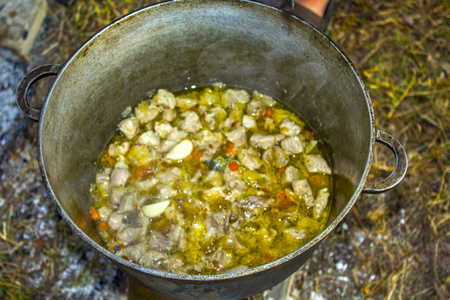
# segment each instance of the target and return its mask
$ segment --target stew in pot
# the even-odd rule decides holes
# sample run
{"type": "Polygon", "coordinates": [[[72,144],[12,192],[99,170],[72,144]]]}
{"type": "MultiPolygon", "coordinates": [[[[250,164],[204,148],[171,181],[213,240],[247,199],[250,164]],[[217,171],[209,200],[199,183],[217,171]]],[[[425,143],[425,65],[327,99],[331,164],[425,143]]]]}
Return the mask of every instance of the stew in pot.
{"type": "Polygon", "coordinates": [[[233,88],[218,83],[206,88],[190,88],[174,93],[161,89],[149,93],[149,99],[142,102],[133,109],[129,107],[124,111],[116,133],[101,155],[91,193],[95,204],[90,209],[93,220],[97,223],[100,235],[108,249],[119,256],[147,267],[175,273],[200,274],[213,274],[237,271],[258,266],[280,258],[304,245],[324,229],[329,214],[331,187],[331,172],[324,149],[314,132],[293,112],[281,103],[268,96],[255,91],[233,88]]]}

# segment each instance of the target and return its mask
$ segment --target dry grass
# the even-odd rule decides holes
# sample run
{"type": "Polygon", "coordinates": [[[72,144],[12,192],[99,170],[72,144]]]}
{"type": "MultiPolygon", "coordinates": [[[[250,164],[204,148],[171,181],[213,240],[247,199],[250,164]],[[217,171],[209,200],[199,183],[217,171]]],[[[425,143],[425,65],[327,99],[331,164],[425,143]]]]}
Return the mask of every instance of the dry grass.
{"type": "MultiPolygon", "coordinates": [[[[338,1],[336,14],[331,27],[330,36],[351,58],[362,74],[373,102],[378,128],[389,132],[401,141],[408,153],[409,167],[407,176],[399,186],[384,195],[363,195],[345,221],[350,225],[348,231],[363,232],[365,240],[355,251],[356,264],[352,271],[354,294],[370,298],[398,299],[403,298],[435,298],[448,299],[450,295],[449,285],[450,248],[449,239],[450,219],[449,206],[450,202],[449,191],[450,150],[449,135],[450,125],[449,102],[450,83],[449,79],[450,65],[449,59],[450,9],[448,1],[338,1]],[[359,279],[359,273],[372,274],[375,278],[369,282],[359,279]]],[[[372,176],[381,176],[392,169],[392,154],[378,146],[372,176]]],[[[337,234],[332,239],[339,239],[341,235],[337,234]]]]}
{"type": "MultiPolygon", "coordinates": [[[[378,128],[388,132],[398,138],[407,150],[410,168],[404,181],[392,191],[381,195],[363,195],[344,222],[323,244],[307,265],[298,272],[296,297],[306,300],[319,295],[325,298],[404,299],[450,299],[450,244],[449,240],[450,224],[449,203],[450,154],[449,72],[450,5],[448,1],[407,0],[403,1],[341,0],[336,2],[336,13],[330,25],[329,35],[350,57],[362,74],[373,102],[378,128]]],[[[14,218],[14,211],[20,209],[14,202],[16,198],[31,197],[25,191],[17,192],[12,182],[0,189],[6,203],[1,207],[0,246],[0,288],[9,298],[22,299],[45,294],[67,265],[57,264],[64,260],[56,253],[63,240],[74,248],[79,242],[53,212],[49,214],[59,225],[56,247],[48,244],[49,240],[24,240],[19,234],[24,232],[28,226],[35,226],[32,221],[19,221],[14,218]],[[42,275],[46,277],[39,286],[27,286],[27,271],[21,263],[28,251],[41,251],[46,260],[42,275]]],[[[77,0],[68,8],[54,4],[49,11],[49,21],[45,39],[36,46],[35,53],[43,55],[46,61],[62,63],[88,38],[113,20],[129,12],[156,1],[77,0]]],[[[392,155],[382,147],[378,147],[371,177],[385,176],[392,168],[392,155]]],[[[18,150],[36,151],[30,144],[31,137],[23,136],[27,143],[17,145],[18,150]]],[[[20,170],[34,174],[38,182],[37,165],[20,170]]],[[[42,186],[36,186],[38,194],[43,195],[42,186]]],[[[33,161],[33,155],[29,154],[26,159],[33,161]]],[[[19,174],[12,179],[21,180],[19,174]]]]}

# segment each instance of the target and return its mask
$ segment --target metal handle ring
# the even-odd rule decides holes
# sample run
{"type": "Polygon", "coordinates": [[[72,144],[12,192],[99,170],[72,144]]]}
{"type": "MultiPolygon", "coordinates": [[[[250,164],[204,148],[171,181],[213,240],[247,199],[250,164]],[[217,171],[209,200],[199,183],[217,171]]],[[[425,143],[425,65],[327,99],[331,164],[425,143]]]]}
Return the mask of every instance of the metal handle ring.
{"type": "Polygon", "coordinates": [[[400,142],[389,134],[383,131],[377,130],[376,137],[376,142],[380,143],[388,147],[393,153],[395,157],[395,167],[391,174],[387,177],[383,179],[371,181],[366,184],[362,192],[363,193],[373,194],[380,193],[387,191],[391,189],[397,185],[404,177],[407,171],[408,163],[407,155],[403,147],[400,142]]]}
{"type": "Polygon", "coordinates": [[[31,86],[36,82],[41,79],[49,76],[53,76],[57,75],[62,65],[50,65],[43,65],[36,68],[27,73],[21,80],[17,89],[16,96],[17,103],[23,114],[32,120],[39,121],[40,114],[41,110],[37,108],[32,107],[29,103],[27,97],[28,92],[31,86]]]}

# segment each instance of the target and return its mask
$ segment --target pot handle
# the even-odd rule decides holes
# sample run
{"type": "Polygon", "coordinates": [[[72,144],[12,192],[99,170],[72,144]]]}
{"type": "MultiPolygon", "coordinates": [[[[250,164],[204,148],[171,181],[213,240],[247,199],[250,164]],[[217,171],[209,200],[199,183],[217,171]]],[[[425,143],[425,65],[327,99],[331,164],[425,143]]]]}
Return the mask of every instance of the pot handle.
{"type": "Polygon", "coordinates": [[[40,66],[32,70],[25,75],[20,82],[16,94],[16,99],[17,103],[23,114],[24,114],[30,119],[35,121],[39,121],[40,114],[41,110],[37,108],[32,107],[29,103],[27,97],[28,92],[30,87],[36,82],[41,79],[49,76],[53,76],[57,75],[62,65],[56,65],[49,64],[40,66]]]}
{"type": "Polygon", "coordinates": [[[380,143],[388,147],[393,153],[395,157],[395,167],[393,171],[389,176],[385,178],[380,180],[376,180],[366,183],[362,193],[375,194],[384,192],[389,190],[396,186],[404,177],[407,171],[408,163],[407,155],[403,147],[400,142],[389,134],[383,131],[377,130],[376,133],[376,142],[380,143]]]}

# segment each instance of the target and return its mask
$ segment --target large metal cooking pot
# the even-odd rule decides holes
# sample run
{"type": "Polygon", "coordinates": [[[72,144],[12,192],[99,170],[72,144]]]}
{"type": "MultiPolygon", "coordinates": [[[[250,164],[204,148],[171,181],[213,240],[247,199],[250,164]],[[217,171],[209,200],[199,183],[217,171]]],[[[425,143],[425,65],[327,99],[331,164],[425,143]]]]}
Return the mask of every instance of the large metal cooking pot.
{"type": "Polygon", "coordinates": [[[54,203],[65,220],[80,237],[141,284],[161,294],[180,299],[234,299],[256,294],[277,284],[293,273],[308,259],[319,244],[346,215],[362,192],[383,192],[398,184],[406,172],[407,164],[406,154],[397,140],[375,128],[371,103],[362,81],[351,62],[331,40],[306,23],[282,11],[250,1],[216,0],[187,0],[161,3],[131,13],[103,29],[82,46],[62,67],[51,65],[39,67],[24,77],[18,90],[18,104],[27,116],[39,122],[39,162],[45,184],[54,203]],[[334,177],[331,214],[326,229],[317,237],[301,248],[282,258],[262,266],[234,273],[201,276],[169,273],[143,267],[116,256],[101,246],[88,213],[92,201],[88,188],[94,179],[95,165],[103,148],[113,134],[125,107],[135,105],[146,97],[147,91],[161,87],[176,91],[190,85],[207,86],[215,82],[260,91],[282,101],[302,116],[314,129],[329,150],[334,177]],[[387,145],[396,155],[396,168],[388,178],[370,184],[366,183],[372,160],[375,141],[387,145]],[[26,98],[28,87],[42,76],[57,75],[42,109],[31,108],[26,98]]]}

